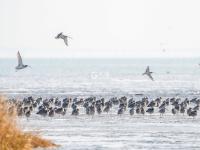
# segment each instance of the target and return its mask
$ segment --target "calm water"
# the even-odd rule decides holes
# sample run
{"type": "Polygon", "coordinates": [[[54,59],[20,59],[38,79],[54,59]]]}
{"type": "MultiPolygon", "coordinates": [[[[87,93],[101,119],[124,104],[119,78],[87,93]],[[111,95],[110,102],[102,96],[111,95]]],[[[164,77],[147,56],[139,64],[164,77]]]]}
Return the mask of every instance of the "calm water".
{"type": "MultiPolygon", "coordinates": [[[[56,96],[61,97],[70,96],[74,97],[77,96],[86,97],[92,95],[99,97],[103,96],[107,99],[112,96],[122,96],[135,97],[136,100],[142,98],[134,94],[141,93],[152,98],[160,96],[164,97],[169,96],[177,96],[182,98],[186,97],[194,97],[199,96],[200,86],[200,66],[198,65],[200,59],[96,59],[30,59],[24,60],[24,64],[28,64],[33,68],[29,68],[16,72],[14,68],[17,60],[7,59],[2,59],[0,62],[0,91],[5,94],[11,97],[21,97],[29,95],[47,97],[56,96]],[[148,64],[154,73],[153,76],[155,80],[154,83],[146,77],[141,75],[145,70],[148,64]]],[[[52,140],[56,143],[61,145],[57,150],[64,150],[68,149],[77,150],[83,149],[92,150],[102,150],[107,149],[111,150],[138,149],[167,150],[172,149],[176,150],[183,149],[192,149],[196,150],[200,149],[200,118],[199,114],[195,119],[179,114],[173,117],[169,111],[165,116],[161,117],[156,112],[153,116],[146,115],[135,115],[130,117],[127,112],[121,116],[116,115],[117,108],[112,108],[111,112],[107,114],[96,115],[92,117],[82,114],[76,117],[70,115],[71,110],[67,110],[67,115],[63,117],[57,116],[51,119],[38,116],[34,114],[28,120],[24,117],[20,118],[21,125],[26,130],[30,131],[34,130],[38,131],[45,137],[52,140]]]]}
{"type": "Polygon", "coordinates": [[[200,89],[200,66],[198,66],[200,59],[194,58],[196,59],[25,59],[23,63],[28,64],[33,68],[29,68],[15,72],[16,59],[0,59],[0,92],[11,95],[29,95],[27,94],[35,95],[91,95],[132,95],[136,93],[140,93],[152,95],[169,94],[169,95],[184,94],[197,94],[200,89]],[[145,70],[147,65],[149,65],[151,70],[154,72],[153,76],[156,82],[153,82],[146,77],[141,75],[145,70]]]}
{"type": "Polygon", "coordinates": [[[27,131],[37,131],[46,138],[53,140],[56,143],[62,145],[55,150],[106,150],[141,150],[188,150],[200,150],[200,136],[200,118],[198,115],[195,119],[184,116],[181,114],[174,116],[167,114],[162,117],[160,117],[158,113],[153,115],[135,115],[131,117],[129,114],[124,114],[121,116],[116,115],[116,111],[112,110],[109,114],[96,115],[92,117],[91,116],[81,115],[77,117],[74,117],[69,114],[64,117],[46,118],[41,117],[37,116],[32,116],[27,122],[26,118],[22,118],[23,128],[27,131]]]}

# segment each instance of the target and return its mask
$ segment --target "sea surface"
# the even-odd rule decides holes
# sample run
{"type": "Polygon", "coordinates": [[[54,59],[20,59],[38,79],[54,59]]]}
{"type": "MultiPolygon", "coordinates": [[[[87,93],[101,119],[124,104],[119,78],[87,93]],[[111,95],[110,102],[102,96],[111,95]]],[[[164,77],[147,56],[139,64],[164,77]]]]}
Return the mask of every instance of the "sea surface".
{"type": "Polygon", "coordinates": [[[139,93],[146,94],[150,96],[170,95],[168,96],[179,95],[186,96],[195,94],[199,94],[200,86],[200,58],[180,58],[162,59],[160,58],[142,59],[136,58],[138,59],[24,59],[24,63],[32,66],[16,72],[15,67],[18,62],[14,59],[0,59],[0,92],[6,94],[15,96],[28,95],[51,96],[60,95],[72,95],[83,96],[98,95],[96,96],[133,95],[139,93]],[[155,73],[152,74],[155,81],[153,82],[146,76],[142,76],[142,74],[145,70],[147,66],[150,66],[150,70],[155,73]]]}
{"type": "MultiPolygon", "coordinates": [[[[55,97],[63,98],[66,97],[81,97],[96,96],[97,98],[104,97],[108,100],[109,98],[117,96],[117,97],[126,96],[129,98],[133,97],[136,101],[141,99],[144,95],[152,99],[159,97],[165,98],[170,97],[191,98],[200,97],[200,58],[177,58],[165,59],[157,58],[145,59],[146,58],[136,59],[23,59],[24,63],[32,66],[23,70],[15,71],[15,67],[18,62],[14,59],[0,59],[0,92],[9,97],[22,98],[25,96],[32,96],[35,98],[41,96],[44,98],[55,97]],[[154,80],[152,81],[146,76],[141,75],[149,65],[154,80]]],[[[163,116],[158,113],[151,115],[136,115],[130,116],[127,112],[119,117],[117,114],[117,108],[112,108],[111,112],[107,114],[88,116],[83,113],[76,117],[70,115],[70,110],[67,111],[67,115],[63,116],[56,116],[52,118],[38,116],[34,113],[28,120],[22,116],[19,121],[23,129],[27,131],[37,131],[43,136],[54,141],[61,146],[57,150],[78,150],[82,149],[93,150],[102,150],[106,149],[111,150],[137,150],[141,149],[146,150],[177,150],[181,149],[200,150],[200,117],[199,113],[196,118],[191,118],[185,115],[179,114],[175,116],[171,115],[170,110],[163,116]]]]}

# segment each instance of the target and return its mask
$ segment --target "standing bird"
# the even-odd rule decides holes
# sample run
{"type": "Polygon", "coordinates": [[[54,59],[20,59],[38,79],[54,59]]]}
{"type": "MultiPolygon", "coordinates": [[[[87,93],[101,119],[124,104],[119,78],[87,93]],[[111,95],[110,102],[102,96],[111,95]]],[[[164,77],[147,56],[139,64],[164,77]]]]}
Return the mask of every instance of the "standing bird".
{"type": "Polygon", "coordinates": [[[18,50],[17,56],[18,62],[18,66],[15,67],[16,70],[24,69],[24,68],[28,67],[28,65],[24,65],[22,61],[22,58],[19,51],[18,50]]]}
{"type": "Polygon", "coordinates": [[[68,38],[69,38],[73,39],[69,36],[63,35],[62,32],[58,34],[55,38],[56,39],[63,39],[66,45],[67,47],[68,45],[68,38]]]}
{"type": "Polygon", "coordinates": [[[25,114],[27,118],[31,116],[31,111],[29,109],[25,114]]]}
{"type": "Polygon", "coordinates": [[[134,115],[134,108],[131,108],[129,112],[131,116],[134,115]]]}
{"type": "Polygon", "coordinates": [[[154,72],[150,72],[149,66],[147,66],[146,71],[141,75],[147,75],[153,82],[154,80],[151,74],[154,72]]]}
{"type": "Polygon", "coordinates": [[[147,110],[146,111],[147,113],[152,114],[154,112],[154,108],[152,107],[147,110]]]}

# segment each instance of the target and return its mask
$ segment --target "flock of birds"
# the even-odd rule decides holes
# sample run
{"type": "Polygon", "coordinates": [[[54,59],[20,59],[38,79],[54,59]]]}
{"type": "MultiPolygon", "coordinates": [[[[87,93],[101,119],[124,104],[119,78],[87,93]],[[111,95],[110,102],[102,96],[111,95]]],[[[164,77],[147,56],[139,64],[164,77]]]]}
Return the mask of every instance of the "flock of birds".
{"type": "MultiPolygon", "coordinates": [[[[21,101],[15,99],[9,100],[9,104],[10,103],[16,105],[18,117],[24,115],[29,118],[31,114],[36,111],[36,114],[43,116],[47,116],[52,117],[56,115],[56,114],[61,115],[65,115],[68,109],[71,108],[71,115],[75,115],[75,116],[80,114],[80,108],[84,109],[87,115],[94,115],[95,113],[99,114],[104,113],[109,113],[114,106],[118,107],[117,115],[121,115],[124,114],[126,110],[129,110],[129,114],[132,115],[136,114],[140,114],[144,115],[145,113],[152,114],[157,110],[162,116],[170,107],[172,115],[175,115],[179,113],[183,114],[187,113],[188,117],[189,116],[195,117],[199,108],[200,103],[200,99],[194,98],[190,100],[187,98],[183,100],[179,98],[166,98],[164,101],[162,97],[151,100],[147,97],[143,97],[142,100],[136,101],[132,98],[128,100],[126,96],[120,98],[114,97],[107,101],[103,98],[97,100],[97,97],[89,97],[85,99],[81,98],[82,99],[74,98],[75,99],[69,98],[65,98],[61,100],[58,98],[42,99],[41,97],[36,99],[29,97],[25,98],[21,101]]],[[[16,70],[20,70],[31,66],[27,65],[24,65],[19,50],[17,56],[18,60],[18,64],[15,68],[16,70]]],[[[58,39],[63,39],[65,44],[68,46],[68,39],[72,37],[64,35],[61,31],[55,38],[58,39]]],[[[149,66],[147,66],[146,71],[141,75],[147,75],[153,82],[152,72],[150,70],[149,66]]],[[[10,108],[12,111],[13,105],[10,108]]]]}
{"type": "Polygon", "coordinates": [[[22,100],[12,99],[8,99],[9,105],[9,112],[13,112],[13,108],[16,108],[18,116],[23,116],[30,117],[34,113],[41,116],[46,117],[53,117],[57,115],[66,115],[67,112],[74,116],[80,115],[78,114],[85,112],[85,114],[93,116],[95,113],[99,115],[102,114],[117,113],[115,114],[121,115],[128,112],[131,116],[135,114],[145,115],[146,114],[160,113],[161,116],[165,114],[167,109],[168,115],[170,112],[174,115],[181,114],[186,114],[189,116],[193,117],[197,116],[197,111],[198,113],[200,103],[200,99],[196,98],[190,99],[186,98],[184,99],[178,98],[172,97],[174,98],[163,98],[161,97],[151,100],[147,97],[144,97],[137,101],[132,98],[128,98],[124,96],[119,98],[113,97],[108,100],[101,98],[97,99],[96,97],[80,98],[62,98],[64,99],[54,98],[44,99],[40,97],[39,98],[27,97],[22,100]]]}

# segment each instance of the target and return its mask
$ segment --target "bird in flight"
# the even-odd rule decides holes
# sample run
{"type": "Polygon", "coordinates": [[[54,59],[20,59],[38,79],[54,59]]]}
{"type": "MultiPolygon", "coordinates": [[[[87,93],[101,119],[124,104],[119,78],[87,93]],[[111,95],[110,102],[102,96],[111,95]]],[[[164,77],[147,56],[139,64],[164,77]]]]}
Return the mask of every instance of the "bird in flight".
{"type": "Polygon", "coordinates": [[[23,69],[27,67],[28,67],[28,65],[24,65],[22,59],[22,58],[19,51],[17,53],[18,65],[14,68],[17,70],[23,69]]]}
{"type": "Polygon", "coordinates": [[[61,33],[60,33],[54,38],[57,39],[63,39],[66,45],[67,47],[68,45],[68,40],[69,38],[73,39],[69,36],[63,35],[62,31],[61,33]]]}
{"type": "Polygon", "coordinates": [[[150,72],[149,66],[147,66],[146,71],[141,75],[147,75],[153,82],[154,80],[151,74],[154,72],[150,72]]]}

